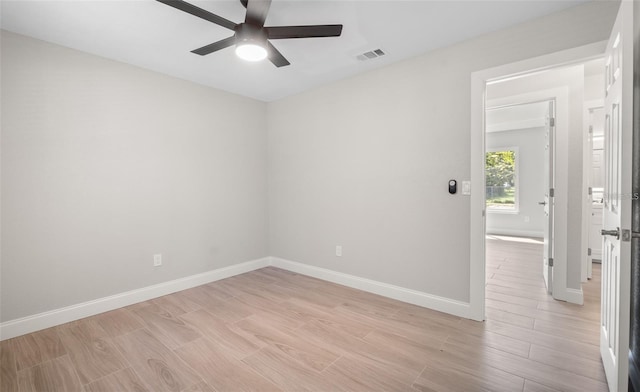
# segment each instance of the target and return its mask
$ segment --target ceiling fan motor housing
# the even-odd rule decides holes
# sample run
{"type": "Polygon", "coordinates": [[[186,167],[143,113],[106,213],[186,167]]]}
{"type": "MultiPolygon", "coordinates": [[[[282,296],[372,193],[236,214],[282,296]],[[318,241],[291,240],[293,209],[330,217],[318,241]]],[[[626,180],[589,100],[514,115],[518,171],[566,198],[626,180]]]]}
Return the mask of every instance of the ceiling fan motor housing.
{"type": "Polygon", "coordinates": [[[255,44],[266,48],[267,40],[267,35],[263,28],[258,27],[250,24],[245,23],[241,23],[236,26],[235,30],[236,44],[248,43],[255,44]]]}

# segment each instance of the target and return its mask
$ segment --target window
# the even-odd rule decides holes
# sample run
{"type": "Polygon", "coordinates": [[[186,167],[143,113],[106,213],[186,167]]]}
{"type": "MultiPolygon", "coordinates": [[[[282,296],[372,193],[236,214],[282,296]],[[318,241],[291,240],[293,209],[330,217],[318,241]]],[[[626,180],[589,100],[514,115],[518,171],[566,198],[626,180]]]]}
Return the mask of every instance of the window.
{"type": "Polygon", "coordinates": [[[518,212],[518,206],[517,162],[517,149],[515,148],[507,148],[486,152],[485,165],[486,187],[486,200],[487,210],[493,212],[518,212]]]}

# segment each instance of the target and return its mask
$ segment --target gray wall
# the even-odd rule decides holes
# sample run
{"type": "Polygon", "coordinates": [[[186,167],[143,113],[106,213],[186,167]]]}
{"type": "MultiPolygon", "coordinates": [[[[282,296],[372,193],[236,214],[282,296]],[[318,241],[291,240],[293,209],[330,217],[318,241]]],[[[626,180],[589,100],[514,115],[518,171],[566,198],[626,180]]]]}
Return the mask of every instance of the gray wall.
{"type": "Polygon", "coordinates": [[[7,32],[2,32],[2,216],[1,321],[5,321],[267,256],[266,159],[266,104],[7,32]],[[152,267],[153,253],[163,253],[163,267],[152,267]]]}
{"type": "Polygon", "coordinates": [[[544,163],[545,127],[487,133],[485,141],[487,150],[514,147],[518,148],[517,164],[519,208],[517,213],[503,212],[498,212],[487,210],[486,221],[486,229],[489,234],[503,234],[522,235],[542,237],[544,229],[545,220],[544,209],[537,203],[544,199],[544,163]],[[525,221],[525,217],[529,217],[529,222],[525,221]]]}
{"type": "Polygon", "coordinates": [[[602,74],[589,76],[585,77],[584,84],[584,101],[599,100],[603,100],[604,98],[603,85],[604,87],[604,71],[602,74]]]}
{"type": "Polygon", "coordinates": [[[269,128],[269,242],[271,255],[380,281],[456,300],[469,301],[470,247],[469,241],[470,203],[468,196],[447,194],[448,179],[464,180],[470,178],[470,76],[471,72],[607,39],[617,10],[617,2],[595,2],[512,28],[497,32],[270,104],[268,108],[269,128]],[[343,245],[343,257],[335,257],[335,245],[343,245]]]}

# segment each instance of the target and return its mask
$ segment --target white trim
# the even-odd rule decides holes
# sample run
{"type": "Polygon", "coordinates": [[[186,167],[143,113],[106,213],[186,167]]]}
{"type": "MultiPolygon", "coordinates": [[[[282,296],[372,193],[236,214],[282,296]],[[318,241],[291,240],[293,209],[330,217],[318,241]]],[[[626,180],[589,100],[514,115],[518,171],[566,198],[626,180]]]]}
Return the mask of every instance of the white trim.
{"type": "Polygon", "coordinates": [[[485,259],[486,233],[485,167],[485,134],[484,129],[485,121],[486,83],[489,77],[477,72],[471,74],[471,104],[470,167],[470,179],[473,186],[477,191],[471,193],[470,200],[470,253],[469,257],[470,265],[470,309],[473,319],[481,321],[485,320],[485,286],[486,280],[485,271],[486,263],[485,259]]]}
{"type": "Polygon", "coordinates": [[[466,318],[471,318],[470,308],[470,304],[438,296],[385,283],[313,266],[275,257],[271,257],[271,266],[294,272],[331,282],[365,291],[401,301],[466,318]]]}
{"type": "Polygon", "coordinates": [[[471,179],[475,189],[480,191],[472,192],[470,203],[470,252],[469,256],[470,268],[470,313],[473,319],[484,320],[485,296],[485,220],[484,181],[484,159],[485,143],[484,116],[486,96],[486,83],[507,77],[515,77],[537,71],[573,64],[590,59],[601,57],[607,43],[603,41],[509,64],[499,66],[471,73],[470,99],[471,111],[470,137],[471,145],[470,164],[471,179]]]}
{"type": "Polygon", "coordinates": [[[173,293],[262,268],[270,265],[270,258],[267,257],[234,265],[146,287],[57,309],[1,323],[0,328],[0,341],[87,317],[173,293]]]}
{"type": "Polygon", "coordinates": [[[530,231],[524,230],[508,229],[498,228],[494,229],[487,226],[486,231],[486,235],[500,235],[518,237],[527,237],[540,238],[544,237],[544,233],[541,231],[530,231]]]}

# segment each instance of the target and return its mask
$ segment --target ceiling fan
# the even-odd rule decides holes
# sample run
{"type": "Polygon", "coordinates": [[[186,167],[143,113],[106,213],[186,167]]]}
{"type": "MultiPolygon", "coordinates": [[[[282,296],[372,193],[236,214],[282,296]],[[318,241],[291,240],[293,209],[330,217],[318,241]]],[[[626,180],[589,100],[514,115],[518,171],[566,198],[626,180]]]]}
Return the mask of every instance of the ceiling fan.
{"type": "Polygon", "coordinates": [[[246,9],[246,15],[244,23],[236,23],[191,4],[181,0],[156,0],[160,2],[218,25],[234,31],[234,35],[194,50],[191,52],[203,56],[236,44],[236,54],[243,59],[251,61],[258,61],[267,57],[276,67],[289,66],[290,62],[268,41],[276,39],[330,37],[341,36],[342,24],[320,25],[284,26],[265,27],[264,25],[272,0],[239,0],[246,9]]]}

